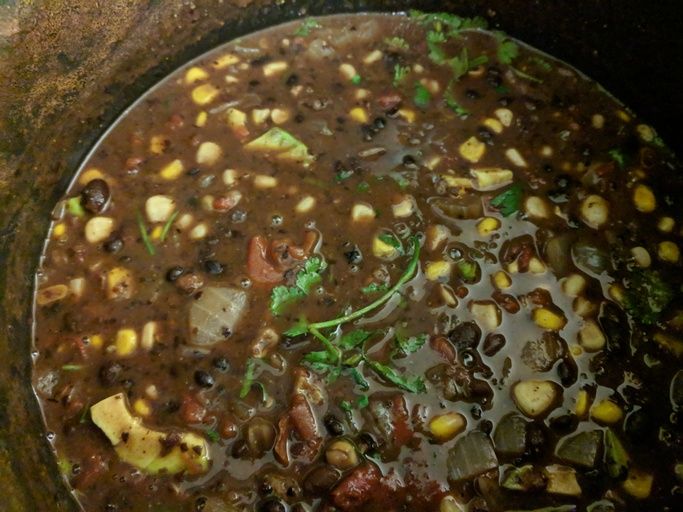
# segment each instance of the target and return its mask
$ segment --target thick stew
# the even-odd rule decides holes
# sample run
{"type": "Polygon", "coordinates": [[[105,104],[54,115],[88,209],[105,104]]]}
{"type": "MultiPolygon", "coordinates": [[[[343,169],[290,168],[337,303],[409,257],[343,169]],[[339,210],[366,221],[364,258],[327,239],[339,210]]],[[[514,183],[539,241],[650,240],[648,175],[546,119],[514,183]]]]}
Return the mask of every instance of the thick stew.
{"type": "Polygon", "coordinates": [[[181,68],[135,103],[95,147],[57,208],[36,283],[34,383],[62,472],[85,510],[109,512],[362,511],[569,511],[680,510],[683,479],[683,305],[680,294],[683,178],[679,164],[654,131],[596,84],[566,64],[485,27],[484,20],[415,12],[405,15],[353,15],[301,20],[236,40],[181,68]]]}

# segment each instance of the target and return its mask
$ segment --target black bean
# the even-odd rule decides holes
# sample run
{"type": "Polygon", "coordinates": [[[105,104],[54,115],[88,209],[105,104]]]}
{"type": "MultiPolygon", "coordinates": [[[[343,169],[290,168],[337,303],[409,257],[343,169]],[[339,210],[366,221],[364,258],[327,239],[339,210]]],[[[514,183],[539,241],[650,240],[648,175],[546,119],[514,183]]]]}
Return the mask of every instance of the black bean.
{"type": "Polygon", "coordinates": [[[224,266],[219,262],[215,260],[208,260],[204,262],[204,267],[207,273],[213,275],[218,275],[222,274],[224,270],[224,266]]]}
{"type": "Polygon", "coordinates": [[[99,213],[104,210],[110,198],[110,190],[107,182],[101,179],[93,179],[84,188],[81,193],[81,203],[85,209],[92,213],[99,213]]]}
{"type": "Polygon", "coordinates": [[[227,372],[230,368],[230,364],[226,357],[218,357],[214,359],[212,363],[214,367],[215,368],[222,372],[227,372]]]}
{"type": "Polygon", "coordinates": [[[577,377],[577,371],[575,367],[570,363],[568,363],[565,359],[558,364],[557,369],[557,373],[560,380],[563,386],[567,387],[572,385],[576,381],[577,377]]]}
{"type": "Polygon", "coordinates": [[[479,342],[482,334],[481,329],[473,322],[463,322],[455,327],[448,335],[450,340],[458,351],[464,350],[470,348],[475,348],[479,342]]]}
{"type": "Polygon", "coordinates": [[[326,428],[330,435],[335,436],[340,436],[344,434],[344,426],[338,418],[332,414],[329,414],[324,417],[324,424],[326,428]]]}
{"type": "Polygon", "coordinates": [[[123,241],[119,236],[114,236],[104,242],[103,247],[105,251],[113,254],[117,253],[121,251],[124,245],[123,241]]]}
{"type": "Polygon", "coordinates": [[[363,453],[372,452],[378,448],[378,443],[370,433],[366,432],[361,432],[358,437],[359,447],[363,453]]]}
{"type": "Polygon", "coordinates": [[[566,414],[549,419],[549,422],[552,429],[558,433],[565,434],[573,431],[578,423],[578,420],[576,416],[572,414],[566,414]]]}
{"type": "Polygon", "coordinates": [[[201,387],[206,388],[210,388],[214,385],[215,381],[213,376],[209,373],[203,370],[197,370],[194,374],[194,379],[197,384],[201,387]]]}
{"type": "Polygon", "coordinates": [[[373,125],[376,130],[380,130],[386,127],[386,120],[382,117],[378,117],[374,119],[373,124],[373,125]]]}
{"type": "Polygon", "coordinates": [[[259,505],[259,512],[286,512],[286,507],[280,500],[276,499],[271,499],[259,505]]]}
{"type": "Polygon", "coordinates": [[[526,438],[526,450],[525,455],[529,458],[538,458],[542,456],[546,447],[546,437],[545,433],[541,427],[535,423],[532,422],[527,425],[526,438]]]}
{"type": "Polygon", "coordinates": [[[485,143],[489,145],[492,145],[494,140],[494,135],[491,131],[486,128],[482,127],[478,127],[478,135],[481,140],[485,143]]]}
{"type": "Polygon", "coordinates": [[[291,87],[295,85],[299,82],[299,78],[297,74],[294,73],[289,75],[285,82],[288,87],[291,87]]]}
{"type": "Polygon", "coordinates": [[[466,97],[469,99],[475,100],[480,98],[481,94],[477,91],[473,89],[467,89],[465,93],[466,97]]]}
{"type": "Polygon", "coordinates": [[[174,266],[169,269],[166,274],[166,279],[170,282],[174,282],[180,277],[184,274],[185,271],[183,267],[179,266],[174,266]]]}
{"type": "Polygon", "coordinates": [[[306,476],[303,482],[303,487],[306,492],[313,495],[320,495],[325,493],[334,486],[339,479],[340,473],[334,468],[328,465],[323,465],[312,469],[306,476]]]}
{"type": "Polygon", "coordinates": [[[492,421],[484,419],[480,421],[478,425],[478,429],[486,434],[490,434],[493,430],[493,425],[492,421]]]}
{"type": "Polygon", "coordinates": [[[195,512],[202,512],[204,509],[207,502],[207,498],[202,496],[199,496],[195,501],[195,512]]]}
{"type": "Polygon", "coordinates": [[[357,264],[362,262],[363,258],[361,250],[354,246],[351,250],[344,252],[344,256],[349,264],[357,264]]]}
{"type": "Polygon", "coordinates": [[[108,362],[101,366],[98,375],[100,383],[105,387],[110,387],[115,385],[119,382],[123,370],[123,366],[117,362],[108,362]]]}
{"type": "Polygon", "coordinates": [[[193,177],[198,175],[201,171],[201,169],[197,167],[192,167],[187,171],[187,175],[191,176],[193,177]]]}
{"type": "Polygon", "coordinates": [[[496,333],[491,333],[485,338],[483,347],[483,351],[486,356],[491,357],[495,355],[499,351],[503,348],[506,342],[505,338],[502,334],[496,333]]]}
{"type": "Polygon", "coordinates": [[[409,154],[403,156],[402,160],[402,164],[405,166],[410,167],[415,167],[417,164],[416,158],[409,154]]]}

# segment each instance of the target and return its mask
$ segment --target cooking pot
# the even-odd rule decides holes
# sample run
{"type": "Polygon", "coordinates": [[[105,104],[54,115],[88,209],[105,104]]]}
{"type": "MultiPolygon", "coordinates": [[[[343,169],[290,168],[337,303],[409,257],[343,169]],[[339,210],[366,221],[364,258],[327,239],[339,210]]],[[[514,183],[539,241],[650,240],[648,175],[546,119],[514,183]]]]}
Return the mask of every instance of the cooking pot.
{"type": "Polygon", "coordinates": [[[683,150],[683,140],[676,135],[683,116],[682,74],[679,65],[683,49],[683,21],[677,0],[645,2],[638,0],[465,0],[439,1],[361,0],[276,1],[242,0],[156,0],[138,1],[46,0],[13,2],[0,1],[0,250],[0,509],[12,512],[79,510],[57,469],[35,396],[30,386],[32,297],[35,273],[53,205],[63,193],[80,162],[103,131],[142,92],[185,61],[241,34],[304,15],[371,10],[397,11],[410,8],[449,11],[468,16],[479,15],[488,19],[490,24],[563,59],[595,78],[653,125],[674,150],[683,150]]]}

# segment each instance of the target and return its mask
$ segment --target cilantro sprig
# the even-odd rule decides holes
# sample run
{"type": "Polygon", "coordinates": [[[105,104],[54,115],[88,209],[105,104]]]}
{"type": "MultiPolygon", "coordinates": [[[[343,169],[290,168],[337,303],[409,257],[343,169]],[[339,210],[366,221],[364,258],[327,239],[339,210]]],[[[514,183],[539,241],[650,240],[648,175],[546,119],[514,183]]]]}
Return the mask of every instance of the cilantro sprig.
{"type": "Polygon", "coordinates": [[[288,286],[280,285],[272,289],[270,306],[271,312],[275,315],[279,315],[283,313],[290,304],[310,294],[311,289],[322,282],[322,278],[321,274],[326,268],[326,263],[320,257],[311,257],[305,263],[303,269],[298,272],[294,286],[288,286]]]}
{"type": "Polygon", "coordinates": [[[499,209],[500,212],[505,218],[519,211],[521,205],[523,190],[520,184],[514,184],[508,189],[494,197],[491,201],[491,205],[499,209]]]}
{"type": "Polygon", "coordinates": [[[304,20],[295,31],[294,34],[296,36],[305,37],[309,35],[315,29],[321,28],[321,25],[316,20],[308,18],[304,20]]]}

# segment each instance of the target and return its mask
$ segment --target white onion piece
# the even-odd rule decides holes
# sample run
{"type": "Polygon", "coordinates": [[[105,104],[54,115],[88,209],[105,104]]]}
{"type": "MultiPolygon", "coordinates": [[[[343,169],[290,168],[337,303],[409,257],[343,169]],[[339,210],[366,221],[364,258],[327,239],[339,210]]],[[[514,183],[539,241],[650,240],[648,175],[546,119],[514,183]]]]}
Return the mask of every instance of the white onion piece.
{"type": "Polygon", "coordinates": [[[247,293],[241,290],[227,287],[207,287],[202,290],[201,297],[193,302],[190,313],[190,325],[193,344],[201,346],[212,345],[227,338],[234,331],[246,308],[247,302],[247,293]]]}

